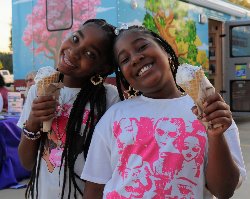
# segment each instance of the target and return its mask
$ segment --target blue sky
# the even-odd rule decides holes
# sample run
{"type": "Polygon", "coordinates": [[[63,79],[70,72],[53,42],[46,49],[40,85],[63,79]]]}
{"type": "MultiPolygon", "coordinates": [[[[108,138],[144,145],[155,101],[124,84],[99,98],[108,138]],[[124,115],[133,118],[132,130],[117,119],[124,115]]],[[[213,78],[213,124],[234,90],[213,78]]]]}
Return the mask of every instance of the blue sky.
{"type": "Polygon", "coordinates": [[[9,47],[8,49],[9,43],[10,32],[11,16],[11,0],[1,0],[0,5],[0,41],[0,52],[9,52],[9,47]]]}

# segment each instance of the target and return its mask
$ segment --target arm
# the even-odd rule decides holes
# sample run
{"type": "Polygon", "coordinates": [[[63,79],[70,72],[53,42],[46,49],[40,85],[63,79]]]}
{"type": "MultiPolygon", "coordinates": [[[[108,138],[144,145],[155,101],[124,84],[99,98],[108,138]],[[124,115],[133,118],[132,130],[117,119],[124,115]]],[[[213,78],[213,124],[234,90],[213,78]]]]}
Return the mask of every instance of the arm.
{"type": "Polygon", "coordinates": [[[222,124],[222,126],[215,129],[208,129],[207,133],[208,139],[208,162],[207,167],[205,172],[207,187],[212,194],[221,199],[226,198],[231,198],[235,190],[239,180],[239,170],[232,157],[227,143],[223,133],[229,128],[232,123],[232,115],[229,107],[224,101],[218,93],[217,93],[209,97],[208,97],[204,105],[205,107],[202,121],[210,122],[214,125],[215,124],[222,124]]]}
{"type": "Polygon", "coordinates": [[[103,194],[104,186],[106,185],[102,184],[92,183],[93,182],[86,181],[85,186],[84,192],[83,199],[101,199],[103,198],[103,194]]]}
{"type": "MultiPolygon", "coordinates": [[[[53,98],[52,96],[42,96],[44,97],[39,97],[37,98],[33,101],[31,111],[28,119],[26,123],[26,129],[31,132],[38,132],[40,129],[40,124],[44,121],[49,120],[54,117],[54,115],[56,108],[56,102],[53,98]]],[[[27,170],[31,170],[34,166],[36,160],[40,142],[40,138],[36,140],[32,140],[28,139],[22,134],[20,144],[19,142],[18,153],[22,164],[27,170]]]]}

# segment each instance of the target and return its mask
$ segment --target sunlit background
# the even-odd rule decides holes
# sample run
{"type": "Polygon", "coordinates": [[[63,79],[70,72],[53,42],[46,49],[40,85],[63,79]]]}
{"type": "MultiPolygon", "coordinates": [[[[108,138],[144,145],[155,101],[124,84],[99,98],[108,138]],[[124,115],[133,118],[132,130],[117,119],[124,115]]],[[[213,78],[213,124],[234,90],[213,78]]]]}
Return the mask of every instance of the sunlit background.
{"type": "Polygon", "coordinates": [[[0,36],[0,52],[10,52],[9,45],[10,40],[11,22],[11,16],[12,18],[11,9],[11,0],[0,0],[0,36]]]}

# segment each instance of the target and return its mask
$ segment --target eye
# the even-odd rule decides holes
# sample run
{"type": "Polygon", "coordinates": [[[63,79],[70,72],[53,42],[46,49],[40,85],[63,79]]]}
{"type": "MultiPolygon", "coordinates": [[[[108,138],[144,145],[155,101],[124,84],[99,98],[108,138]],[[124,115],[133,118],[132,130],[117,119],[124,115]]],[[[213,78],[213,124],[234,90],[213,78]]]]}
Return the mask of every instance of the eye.
{"type": "Polygon", "coordinates": [[[156,129],[157,133],[161,136],[163,136],[165,133],[166,132],[161,129],[156,129]]]}
{"type": "Polygon", "coordinates": [[[79,39],[77,35],[73,34],[72,37],[72,42],[74,43],[78,43],[79,41],[79,39]]]}
{"type": "Polygon", "coordinates": [[[149,44],[144,44],[140,46],[138,50],[139,50],[139,52],[143,51],[147,46],[149,44]]]}
{"type": "Polygon", "coordinates": [[[85,55],[91,59],[95,59],[96,57],[95,53],[92,52],[88,50],[84,52],[85,55]]]}
{"type": "Polygon", "coordinates": [[[199,147],[195,147],[191,149],[195,152],[199,152],[200,148],[199,147]]]}
{"type": "Polygon", "coordinates": [[[120,65],[126,64],[128,62],[129,58],[127,57],[123,58],[122,58],[120,62],[120,65]]]}

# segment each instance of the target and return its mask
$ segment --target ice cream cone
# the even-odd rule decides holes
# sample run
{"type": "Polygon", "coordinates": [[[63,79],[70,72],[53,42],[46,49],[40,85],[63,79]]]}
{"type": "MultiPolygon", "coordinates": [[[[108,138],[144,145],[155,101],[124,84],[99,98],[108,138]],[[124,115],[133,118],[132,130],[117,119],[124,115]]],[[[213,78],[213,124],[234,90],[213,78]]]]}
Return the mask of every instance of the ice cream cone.
{"type": "MultiPolygon", "coordinates": [[[[201,69],[203,68],[198,68],[200,69],[195,69],[194,75],[192,79],[186,82],[183,82],[178,84],[194,101],[197,106],[198,110],[198,117],[202,118],[203,111],[204,107],[203,104],[206,98],[211,95],[215,93],[215,89],[211,83],[209,81],[205,75],[203,70],[201,69]]],[[[206,128],[216,128],[222,125],[220,125],[220,124],[212,126],[211,123],[205,122],[203,122],[206,128]]]]}
{"type": "MultiPolygon", "coordinates": [[[[59,72],[55,72],[55,73],[49,76],[43,78],[37,82],[37,95],[40,96],[52,95],[55,96],[56,100],[58,98],[60,90],[58,90],[62,87],[58,86],[59,76],[60,73],[59,72]]],[[[43,132],[49,132],[51,129],[53,119],[46,121],[43,122],[43,132]]]]}
{"type": "Polygon", "coordinates": [[[38,80],[37,87],[37,92],[38,96],[44,96],[48,95],[47,90],[48,90],[48,86],[53,83],[58,83],[59,79],[59,74],[61,73],[57,72],[49,76],[45,77],[39,81],[38,80]]]}
{"type": "Polygon", "coordinates": [[[180,87],[195,101],[197,101],[199,96],[200,83],[203,77],[204,77],[204,73],[203,70],[197,70],[195,73],[195,77],[191,80],[189,81],[185,84],[179,84],[180,87]]]}

